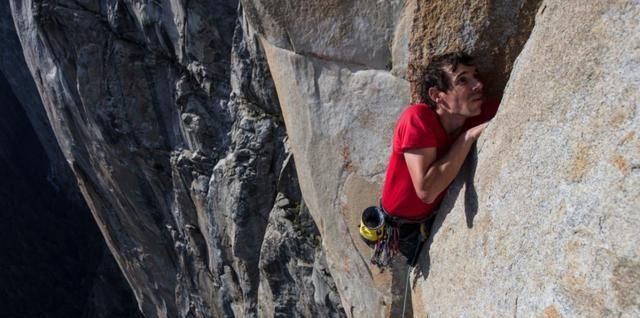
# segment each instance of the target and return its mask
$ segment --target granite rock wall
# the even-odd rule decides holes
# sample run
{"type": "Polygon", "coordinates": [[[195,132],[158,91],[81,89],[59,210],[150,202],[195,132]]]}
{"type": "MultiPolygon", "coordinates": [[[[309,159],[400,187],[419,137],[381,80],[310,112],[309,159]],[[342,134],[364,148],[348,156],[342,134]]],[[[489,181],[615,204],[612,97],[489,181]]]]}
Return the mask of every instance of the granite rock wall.
{"type": "Polygon", "coordinates": [[[377,204],[389,154],[390,141],[396,119],[412,99],[412,91],[418,91],[419,71],[432,54],[462,49],[479,55],[478,66],[488,71],[489,95],[497,99],[508,78],[509,71],[520,49],[527,39],[539,1],[490,1],[477,3],[436,1],[387,1],[383,3],[363,2],[344,3],[330,2],[310,6],[290,1],[256,1],[243,1],[255,11],[250,21],[260,35],[274,80],[297,165],[303,196],[321,232],[329,266],[348,315],[356,317],[376,317],[400,314],[397,307],[402,307],[402,297],[396,297],[404,285],[404,268],[381,274],[368,263],[371,252],[359,239],[357,229],[360,213],[365,207],[377,204]],[[353,47],[363,48],[368,53],[360,54],[353,47]]]}
{"type": "MultiPolygon", "coordinates": [[[[28,66],[42,99],[55,136],[106,241],[134,293],[141,311],[146,317],[256,317],[260,305],[280,314],[326,313],[335,316],[343,315],[331,278],[326,270],[313,223],[291,226],[293,230],[301,227],[310,234],[296,236],[292,242],[309,247],[293,250],[264,247],[271,252],[263,256],[261,252],[266,233],[278,235],[282,221],[269,215],[289,206],[280,204],[277,184],[288,154],[284,145],[286,134],[275,92],[262,51],[236,2],[128,1],[11,1],[12,10],[28,66]],[[271,298],[258,291],[276,287],[291,290],[303,280],[309,281],[311,274],[313,283],[296,293],[271,298]],[[287,273],[267,265],[270,258],[304,259],[305,267],[292,267],[287,273]],[[285,306],[292,301],[299,302],[295,309],[285,306]]],[[[302,198],[289,198],[292,206],[303,206],[302,198]]],[[[282,182],[296,188],[295,177],[282,182]]],[[[294,209],[303,219],[305,210],[294,209]]]]}
{"type": "Polygon", "coordinates": [[[64,159],[49,123],[39,95],[25,61],[7,1],[0,8],[0,41],[2,45],[0,52],[0,152],[0,237],[0,283],[3,287],[0,297],[0,317],[94,317],[135,316],[138,309],[132,293],[109,251],[80,193],[75,178],[64,159]],[[33,306],[34,299],[38,300],[39,306],[33,306]]]}
{"type": "Polygon", "coordinates": [[[409,311],[416,316],[536,315],[545,316],[637,316],[638,305],[636,217],[632,213],[638,205],[637,155],[638,1],[596,1],[580,7],[556,0],[424,1],[337,1],[241,0],[239,6],[228,2],[138,1],[39,1],[11,2],[27,60],[57,138],[113,254],[134,291],[143,314],[154,317],[289,316],[324,316],[373,317],[396,316],[403,300],[398,294],[407,269],[400,265],[382,274],[368,264],[371,251],[358,237],[357,226],[362,209],[377,202],[389,152],[392,131],[398,115],[413,100],[420,100],[419,73],[431,55],[461,48],[477,56],[490,98],[503,98],[500,109],[449,191],[419,264],[410,274],[409,311]]]}
{"type": "Polygon", "coordinates": [[[544,1],[537,13],[531,35],[514,65],[498,114],[479,141],[477,160],[469,170],[476,173],[456,181],[436,223],[437,230],[431,239],[429,256],[424,258],[415,274],[419,277],[413,290],[415,303],[421,303],[419,314],[432,316],[461,315],[571,317],[636,317],[640,310],[640,251],[636,234],[640,221],[637,212],[640,205],[639,140],[638,95],[640,58],[640,3],[625,1],[596,1],[587,6],[574,7],[562,1],[544,1]]]}

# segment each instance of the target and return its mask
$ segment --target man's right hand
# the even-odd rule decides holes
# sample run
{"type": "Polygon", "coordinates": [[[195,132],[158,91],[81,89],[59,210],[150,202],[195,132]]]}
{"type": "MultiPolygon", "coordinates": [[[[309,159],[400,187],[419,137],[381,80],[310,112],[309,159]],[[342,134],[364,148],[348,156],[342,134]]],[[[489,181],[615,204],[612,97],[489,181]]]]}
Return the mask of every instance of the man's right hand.
{"type": "Polygon", "coordinates": [[[486,128],[490,121],[488,121],[484,123],[473,127],[469,129],[465,132],[465,137],[467,140],[476,141],[480,136],[484,129],[486,128]]]}

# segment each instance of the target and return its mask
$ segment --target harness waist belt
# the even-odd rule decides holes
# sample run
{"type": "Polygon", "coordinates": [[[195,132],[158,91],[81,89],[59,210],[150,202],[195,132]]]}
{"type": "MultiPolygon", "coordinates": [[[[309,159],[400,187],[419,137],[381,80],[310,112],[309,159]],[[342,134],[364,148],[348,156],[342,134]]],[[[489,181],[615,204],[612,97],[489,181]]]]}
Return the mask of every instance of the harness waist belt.
{"type": "Polygon", "coordinates": [[[434,217],[437,213],[432,213],[429,215],[425,217],[418,219],[413,219],[403,218],[395,216],[390,215],[384,208],[382,204],[380,199],[380,205],[379,203],[380,208],[385,216],[386,219],[393,223],[402,224],[414,224],[423,223],[429,220],[434,217]]]}

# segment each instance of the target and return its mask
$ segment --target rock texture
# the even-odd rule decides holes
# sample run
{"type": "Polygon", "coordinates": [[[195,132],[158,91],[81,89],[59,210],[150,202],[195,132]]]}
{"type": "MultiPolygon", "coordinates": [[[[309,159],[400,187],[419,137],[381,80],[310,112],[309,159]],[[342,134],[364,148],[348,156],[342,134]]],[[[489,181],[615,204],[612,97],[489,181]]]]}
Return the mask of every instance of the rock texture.
{"type": "MultiPolygon", "coordinates": [[[[430,8],[426,2],[386,2],[387,10],[380,10],[376,3],[330,4],[320,6],[321,15],[315,15],[303,4],[293,4],[287,1],[246,1],[263,12],[279,11],[277,15],[267,14],[255,15],[256,30],[262,31],[263,43],[276,86],[301,181],[303,196],[320,228],[330,267],[348,314],[357,317],[375,317],[389,315],[398,303],[392,296],[389,277],[379,275],[367,264],[371,252],[360,242],[356,225],[361,211],[367,206],[376,204],[388,157],[391,137],[396,118],[409,102],[410,91],[406,63],[421,64],[425,39],[436,38],[443,43],[434,47],[441,51],[462,47],[484,52],[494,52],[510,44],[509,54],[501,53],[501,69],[491,76],[498,78],[510,67],[518,52],[510,52],[522,46],[533,24],[519,21],[518,15],[526,15],[536,3],[517,1],[504,3],[490,2],[472,5],[447,5],[443,2],[428,2],[441,9],[431,15],[426,13],[430,8]],[[352,35],[336,38],[330,31],[313,33],[312,27],[325,24],[359,26],[352,35]],[[382,42],[385,48],[383,60],[389,61],[388,65],[381,64],[377,54],[356,55],[349,49],[353,46],[380,48],[382,42]],[[468,23],[468,30],[458,34],[424,25],[443,24],[448,26],[468,23]],[[315,22],[309,25],[287,20],[284,16],[300,16],[315,22]],[[345,12],[357,12],[377,22],[371,22],[355,13],[342,23],[345,12]],[[272,34],[287,35],[287,42],[272,34]],[[496,38],[488,43],[475,40],[496,38]],[[476,17],[478,21],[467,21],[470,16],[476,17]],[[467,13],[459,15],[460,7],[467,13]],[[479,11],[484,11],[483,15],[475,15],[479,11]],[[327,21],[340,21],[333,24],[327,21]]],[[[481,67],[494,67],[489,63],[481,60],[481,67]]]]}
{"type": "MultiPolygon", "coordinates": [[[[392,61],[392,52],[404,50],[391,47],[395,43],[394,30],[401,20],[410,19],[411,10],[403,10],[403,3],[398,1],[384,2],[388,10],[381,10],[371,3],[328,3],[311,10],[302,4],[285,1],[247,1],[246,7],[260,8],[262,12],[280,12],[275,16],[265,14],[253,16],[257,31],[262,31],[263,44],[274,80],[297,165],[303,195],[311,213],[319,227],[330,270],[335,279],[345,310],[349,316],[364,317],[382,316],[390,303],[389,286],[372,282],[367,256],[357,253],[354,241],[360,238],[349,234],[356,223],[359,206],[351,210],[345,204],[354,204],[343,197],[343,193],[353,191],[344,185],[346,179],[380,180],[385,169],[386,148],[388,137],[392,129],[391,122],[408,100],[408,84],[390,73],[391,65],[383,61],[392,61]],[[313,32],[316,25],[346,28],[346,32],[334,34],[328,29],[320,33],[313,32]],[[300,15],[315,23],[301,23],[281,18],[300,15]],[[283,42],[273,35],[274,29],[283,29],[289,40],[283,42]],[[374,48],[367,50],[375,53],[362,55],[352,51],[351,47],[374,48]],[[318,36],[304,36],[311,33],[318,36]]],[[[374,203],[377,189],[368,188],[357,194],[370,198],[360,204],[374,203]]]]}
{"type": "Polygon", "coordinates": [[[542,0],[506,0],[472,1],[456,0],[454,1],[417,1],[416,15],[411,33],[409,71],[408,77],[411,82],[411,91],[412,101],[424,101],[426,97],[420,79],[424,67],[432,56],[456,50],[464,50],[475,57],[485,84],[485,93],[494,98],[499,99],[510,74],[513,62],[520,52],[533,26],[535,14],[542,0]]]}
{"type": "Polygon", "coordinates": [[[0,201],[0,269],[0,283],[3,287],[0,297],[0,317],[134,317],[137,311],[137,305],[129,287],[108,250],[89,210],[80,195],[76,181],[64,159],[49,124],[37,91],[24,59],[8,3],[0,7],[0,41],[3,45],[0,51],[0,99],[2,103],[0,118],[0,201]],[[38,300],[39,306],[33,306],[33,300],[38,300]]]}
{"type": "Polygon", "coordinates": [[[4,77],[0,73],[0,99],[2,103],[2,115],[0,119],[0,216],[0,282],[3,287],[0,293],[0,317],[98,317],[135,316],[137,308],[133,295],[109,252],[85,204],[78,197],[77,188],[60,188],[51,177],[51,163],[28,118],[4,77]],[[31,304],[37,298],[39,306],[31,304]]]}
{"type": "MultiPolygon", "coordinates": [[[[277,185],[287,153],[283,141],[286,135],[277,100],[262,51],[236,2],[132,1],[36,1],[11,1],[25,56],[56,136],[107,243],[134,292],[141,310],[146,317],[253,317],[259,315],[258,306],[270,307],[279,315],[303,315],[307,313],[340,316],[343,312],[337,300],[331,277],[323,267],[323,253],[316,248],[318,239],[311,223],[284,228],[304,228],[310,235],[286,234],[302,248],[291,250],[278,248],[281,219],[269,215],[290,207],[276,202],[279,190],[277,185]],[[258,292],[271,289],[294,290],[292,286],[310,280],[311,284],[290,295],[278,294],[273,297],[258,292]],[[307,265],[283,271],[267,264],[274,258],[307,265]],[[260,266],[262,245],[268,253],[260,266]],[[267,230],[275,242],[264,241],[267,230]],[[285,306],[295,299],[298,305],[292,308],[285,306]]],[[[288,198],[292,206],[302,206],[301,198],[288,198]]],[[[282,182],[295,188],[295,178],[282,182]]]]}
{"type": "Polygon", "coordinates": [[[498,115],[480,140],[475,177],[463,186],[459,179],[436,223],[441,224],[430,242],[430,257],[423,260],[422,269],[427,277],[418,280],[413,296],[422,304],[419,316],[637,317],[640,313],[640,252],[636,230],[640,224],[637,212],[640,205],[639,122],[638,95],[640,58],[640,3],[625,1],[595,2],[577,8],[562,1],[545,1],[537,13],[535,27],[515,65],[498,115]]]}
{"type": "Polygon", "coordinates": [[[262,317],[345,317],[335,285],[328,271],[324,254],[320,244],[321,240],[320,234],[301,196],[292,155],[290,154],[284,164],[282,173],[278,182],[278,194],[274,207],[269,216],[269,223],[261,249],[259,266],[262,279],[259,291],[259,312],[262,317]],[[308,304],[309,299],[314,302],[308,304]]]}
{"type": "Polygon", "coordinates": [[[638,129],[637,125],[638,1],[595,2],[579,7],[554,0],[424,1],[337,1],[241,0],[240,9],[232,2],[152,1],[13,1],[12,5],[27,60],[56,135],[113,254],[134,291],[142,312],[148,317],[317,316],[380,317],[398,315],[405,267],[380,274],[368,264],[371,251],[360,241],[356,226],[363,208],[377,203],[396,117],[420,91],[415,81],[431,54],[463,48],[477,55],[492,97],[504,96],[502,107],[446,199],[417,271],[411,273],[410,313],[416,316],[636,316],[638,312],[638,245],[633,231],[638,221],[631,211],[638,206],[638,129]]]}
{"type": "Polygon", "coordinates": [[[277,47],[300,54],[371,68],[381,68],[390,67],[390,59],[394,35],[393,31],[402,8],[403,1],[396,0],[374,3],[359,1],[350,3],[336,0],[302,3],[292,0],[254,1],[241,1],[246,9],[249,22],[268,42],[277,47]]]}

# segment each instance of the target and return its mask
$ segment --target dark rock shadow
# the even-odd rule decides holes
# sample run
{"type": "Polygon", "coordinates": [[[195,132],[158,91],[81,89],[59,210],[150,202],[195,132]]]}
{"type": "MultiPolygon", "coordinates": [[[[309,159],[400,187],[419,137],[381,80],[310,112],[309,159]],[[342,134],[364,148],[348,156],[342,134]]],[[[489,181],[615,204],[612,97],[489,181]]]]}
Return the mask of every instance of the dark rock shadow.
{"type": "Polygon", "coordinates": [[[478,160],[477,147],[475,143],[473,144],[465,163],[461,174],[465,179],[465,192],[464,203],[467,228],[473,228],[473,221],[478,211],[478,198],[475,186],[474,181],[478,160]]]}
{"type": "Polygon", "coordinates": [[[429,274],[430,262],[430,257],[429,252],[434,236],[440,229],[447,215],[451,212],[454,207],[462,189],[464,186],[464,205],[467,227],[472,228],[474,219],[478,211],[478,198],[474,183],[474,178],[478,160],[476,143],[471,149],[460,172],[456,177],[450,186],[447,194],[440,205],[436,216],[430,229],[429,237],[425,242],[416,265],[414,277],[411,286],[414,286],[419,279],[426,280],[429,274]]]}

